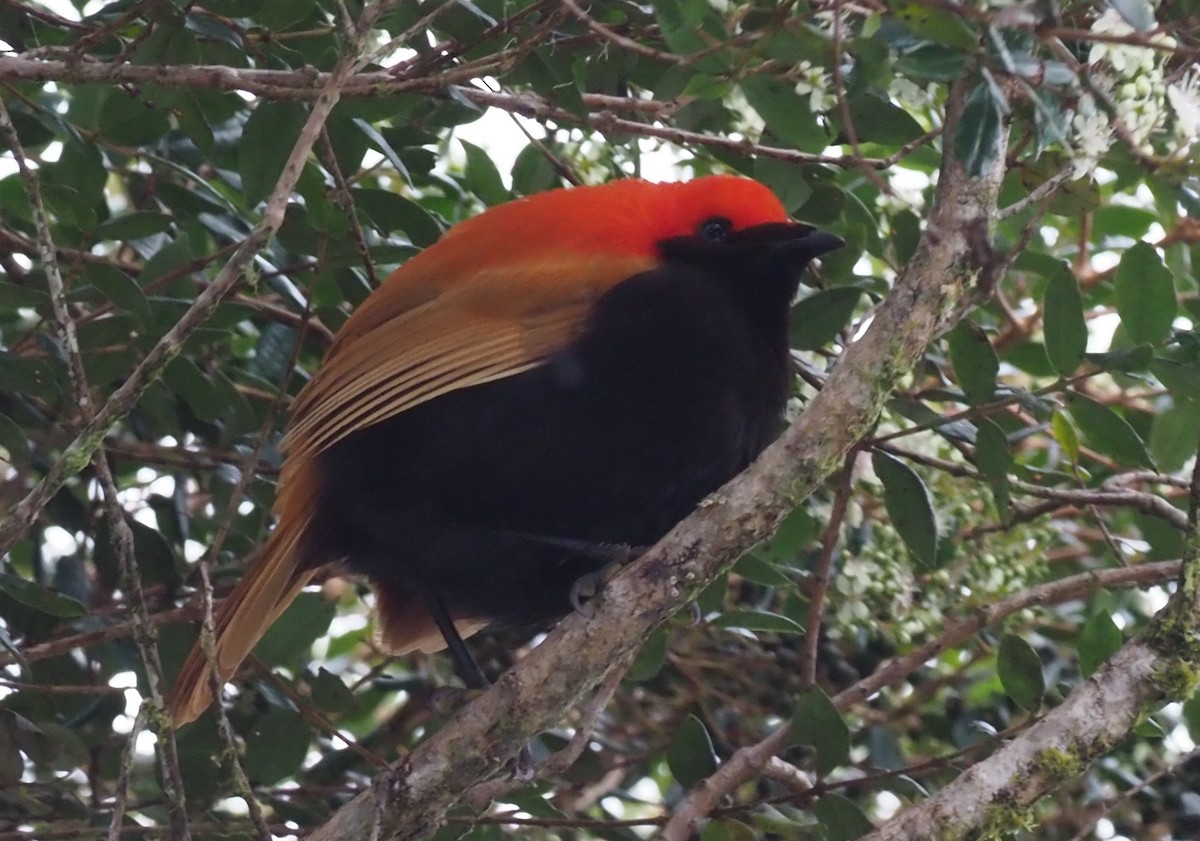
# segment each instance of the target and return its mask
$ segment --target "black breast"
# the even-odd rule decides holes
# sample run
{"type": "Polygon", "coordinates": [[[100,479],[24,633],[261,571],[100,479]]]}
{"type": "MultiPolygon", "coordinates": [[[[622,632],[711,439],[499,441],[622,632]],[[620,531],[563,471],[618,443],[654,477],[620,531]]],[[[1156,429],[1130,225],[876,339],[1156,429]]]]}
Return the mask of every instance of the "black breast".
{"type": "Polygon", "coordinates": [[[696,266],[675,266],[639,275],[611,290],[597,305],[580,338],[533,371],[447,394],[345,439],[321,455],[321,503],[309,536],[323,560],[342,560],[383,588],[436,587],[449,607],[462,606],[474,615],[514,623],[533,623],[567,611],[567,594],[576,577],[605,565],[598,553],[562,548],[567,543],[650,546],[702,499],[745,467],[777,434],[787,393],[786,290],[748,308],[746,292],[756,277],[731,278],[696,266]]]}

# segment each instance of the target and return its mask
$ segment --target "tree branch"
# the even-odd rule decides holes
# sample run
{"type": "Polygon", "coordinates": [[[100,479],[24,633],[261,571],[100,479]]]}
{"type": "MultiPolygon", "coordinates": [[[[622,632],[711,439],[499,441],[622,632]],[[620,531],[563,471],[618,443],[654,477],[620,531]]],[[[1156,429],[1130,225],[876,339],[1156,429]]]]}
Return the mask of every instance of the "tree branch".
{"type": "MultiPolygon", "coordinates": [[[[793,162],[883,168],[885,161],[854,156],[813,154],[662,125],[617,117],[614,111],[651,112],[646,100],[583,93],[583,103],[593,110],[582,117],[533,93],[504,93],[485,90],[465,83],[485,74],[485,68],[456,68],[454,74],[443,73],[408,76],[390,71],[360,72],[345,80],[340,96],[351,98],[410,93],[461,98],[483,107],[494,107],[541,121],[551,120],[564,125],[581,125],[603,132],[618,132],[660,139],[681,145],[702,145],[793,162]]],[[[308,101],[318,97],[331,78],[329,73],[236,68],[218,65],[146,65],[69,62],[0,56],[0,80],[124,84],[148,84],[247,92],[272,100],[308,101]]],[[[656,103],[661,110],[675,107],[670,103],[656,103]]],[[[931,138],[923,136],[921,146],[931,138]]]]}

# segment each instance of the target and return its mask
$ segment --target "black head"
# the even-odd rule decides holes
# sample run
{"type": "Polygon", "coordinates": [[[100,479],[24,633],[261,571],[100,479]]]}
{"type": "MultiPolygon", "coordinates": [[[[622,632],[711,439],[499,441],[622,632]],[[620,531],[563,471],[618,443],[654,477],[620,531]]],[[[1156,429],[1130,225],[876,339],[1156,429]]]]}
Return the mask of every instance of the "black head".
{"type": "Polygon", "coordinates": [[[842,246],[844,242],[840,237],[819,231],[805,223],[771,222],[736,230],[729,220],[719,216],[705,219],[690,236],[676,237],[659,242],[659,250],[668,263],[693,266],[727,279],[739,293],[786,308],[795,294],[803,271],[813,259],[842,246]]]}

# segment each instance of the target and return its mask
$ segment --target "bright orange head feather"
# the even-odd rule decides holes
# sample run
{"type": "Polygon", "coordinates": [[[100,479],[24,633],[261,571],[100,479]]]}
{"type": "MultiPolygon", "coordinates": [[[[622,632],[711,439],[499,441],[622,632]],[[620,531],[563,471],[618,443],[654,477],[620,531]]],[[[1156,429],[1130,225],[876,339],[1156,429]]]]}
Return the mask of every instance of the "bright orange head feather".
{"type": "Polygon", "coordinates": [[[788,221],[786,211],[770,189],[750,179],[727,175],[716,175],[679,183],[654,183],[630,178],[602,185],[554,190],[501,205],[454,227],[433,250],[436,254],[444,243],[462,252],[485,256],[489,261],[503,262],[511,258],[526,262],[534,252],[570,252],[578,255],[650,258],[657,257],[656,243],[666,239],[694,234],[700,224],[711,217],[725,217],[736,230],[764,223],[788,221]]]}

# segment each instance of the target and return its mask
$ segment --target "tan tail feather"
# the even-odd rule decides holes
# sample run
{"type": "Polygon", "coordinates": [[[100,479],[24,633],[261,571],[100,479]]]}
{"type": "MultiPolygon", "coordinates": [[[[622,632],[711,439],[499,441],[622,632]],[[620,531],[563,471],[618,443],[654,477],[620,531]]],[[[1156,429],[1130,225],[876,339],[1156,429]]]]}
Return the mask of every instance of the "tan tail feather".
{"type": "MultiPolygon", "coordinates": [[[[377,625],[380,641],[393,654],[401,655],[416,651],[431,653],[445,649],[446,643],[436,623],[416,593],[386,593],[377,588],[377,625]]],[[[455,627],[463,638],[469,637],[486,626],[487,621],[456,615],[454,619],[455,627]]]]}
{"type": "MultiPolygon", "coordinates": [[[[220,684],[228,681],[268,628],[295,598],[316,572],[316,567],[306,562],[299,545],[309,521],[315,485],[303,463],[291,463],[285,467],[276,509],[281,519],[263,551],[214,615],[215,649],[213,663],[220,684]]],[[[183,664],[166,704],[177,727],[196,719],[214,700],[209,677],[209,661],[198,641],[183,664]]]]}

